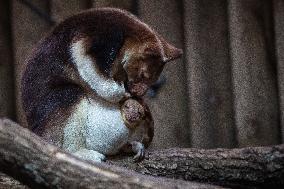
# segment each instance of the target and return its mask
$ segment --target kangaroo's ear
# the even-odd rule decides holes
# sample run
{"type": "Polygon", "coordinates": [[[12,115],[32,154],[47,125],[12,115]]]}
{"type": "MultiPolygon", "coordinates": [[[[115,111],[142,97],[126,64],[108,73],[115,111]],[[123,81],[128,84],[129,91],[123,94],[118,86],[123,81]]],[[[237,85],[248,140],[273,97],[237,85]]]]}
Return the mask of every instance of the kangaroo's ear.
{"type": "Polygon", "coordinates": [[[172,45],[166,41],[162,38],[161,39],[162,44],[164,51],[164,57],[162,57],[162,58],[164,62],[168,62],[175,59],[180,58],[183,53],[182,49],[177,48],[172,45]]]}

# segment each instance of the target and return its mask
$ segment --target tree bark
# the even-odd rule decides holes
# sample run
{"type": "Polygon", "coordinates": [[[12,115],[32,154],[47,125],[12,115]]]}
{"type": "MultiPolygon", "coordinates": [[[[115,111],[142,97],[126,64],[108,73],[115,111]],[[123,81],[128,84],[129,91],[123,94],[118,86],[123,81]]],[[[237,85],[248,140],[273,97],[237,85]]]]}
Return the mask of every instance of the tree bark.
{"type": "Polygon", "coordinates": [[[0,189],[28,189],[28,187],[24,185],[23,185],[19,182],[16,180],[12,178],[7,176],[7,175],[0,173],[0,189]]]}
{"type": "Polygon", "coordinates": [[[182,181],[172,179],[180,179],[191,181],[208,182],[219,185],[233,187],[253,188],[258,187],[284,187],[284,145],[273,146],[269,147],[255,147],[235,149],[216,149],[212,150],[196,149],[183,149],[175,148],[164,150],[149,151],[145,159],[139,163],[134,163],[130,156],[125,157],[121,156],[110,157],[106,164],[92,164],[78,159],[70,155],[43,141],[37,136],[25,129],[7,120],[0,120],[0,170],[33,188],[40,187],[71,187],[90,188],[94,187],[115,188],[124,188],[128,187],[133,188],[171,188],[175,187],[186,188],[208,188],[217,186],[182,181]],[[143,174],[128,171],[129,169],[143,174]],[[118,166],[128,168],[127,170],[118,167],[118,166]],[[156,177],[168,177],[168,179],[156,177]],[[145,176],[150,175],[155,177],[145,176]]]}
{"type": "Polygon", "coordinates": [[[81,160],[71,155],[60,150],[54,146],[47,143],[37,136],[26,129],[8,120],[0,120],[0,171],[10,176],[32,188],[139,188],[222,188],[217,186],[164,178],[152,177],[147,176],[130,171],[117,167],[108,165],[104,163],[99,164],[91,163],[81,160]]]}
{"type": "Polygon", "coordinates": [[[284,187],[284,145],[277,145],[279,146],[261,147],[253,147],[234,149],[215,149],[211,150],[197,149],[183,149],[175,148],[164,150],[154,151],[150,151],[144,161],[137,164],[132,164],[129,157],[123,159],[119,157],[115,157],[111,160],[111,164],[124,167],[148,175],[195,181],[202,182],[208,182],[219,185],[239,188],[256,187],[262,188],[273,187],[284,187]]]}

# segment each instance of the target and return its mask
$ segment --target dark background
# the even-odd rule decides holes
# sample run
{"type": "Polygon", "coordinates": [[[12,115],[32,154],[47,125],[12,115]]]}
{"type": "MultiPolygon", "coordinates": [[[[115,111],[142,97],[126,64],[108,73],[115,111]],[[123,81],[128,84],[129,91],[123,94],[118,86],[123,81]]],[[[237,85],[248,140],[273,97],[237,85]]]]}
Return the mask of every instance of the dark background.
{"type": "Polygon", "coordinates": [[[25,60],[35,44],[57,23],[68,16],[82,10],[94,7],[112,6],[129,10],[155,29],[169,41],[185,51],[183,58],[168,64],[163,73],[166,78],[166,82],[156,96],[148,99],[155,121],[155,136],[152,148],[185,147],[210,148],[223,147],[231,148],[235,147],[254,146],[277,144],[283,142],[284,134],[284,6],[284,0],[155,0],[50,0],[2,0],[0,4],[0,117],[9,117],[25,126],[25,121],[22,114],[19,91],[20,87],[19,83],[25,60]]]}

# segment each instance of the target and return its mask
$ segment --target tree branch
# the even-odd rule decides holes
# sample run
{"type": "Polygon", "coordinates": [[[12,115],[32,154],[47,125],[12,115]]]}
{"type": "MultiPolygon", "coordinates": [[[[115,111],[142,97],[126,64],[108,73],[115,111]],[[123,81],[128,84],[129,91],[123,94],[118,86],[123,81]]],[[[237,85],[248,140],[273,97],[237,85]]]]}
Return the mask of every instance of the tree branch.
{"type": "Polygon", "coordinates": [[[0,189],[28,189],[28,187],[23,185],[19,182],[16,180],[1,173],[0,174],[0,189]]]}
{"type": "Polygon", "coordinates": [[[128,157],[124,158],[114,157],[110,162],[111,164],[124,167],[145,174],[155,176],[159,176],[178,179],[191,180],[202,182],[208,182],[220,185],[234,187],[246,187],[250,186],[257,187],[284,187],[284,145],[277,145],[279,146],[263,147],[254,147],[235,149],[215,149],[211,150],[197,149],[177,149],[179,148],[155,151],[150,151],[144,161],[134,165],[128,157]]]}
{"type": "Polygon", "coordinates": [[[11,176],[32,187],[42,186],[49,187],[59,186],[63,188],[73,186],[84,188],[104,186],[104,188],[129,187],[144,188],[148,187],[159,188],[170,188],[174,187],[189,188],[209,188],[214,186],[175,180],[170,179],[181,179],[189,181],[210,182],[218,185],[234,187],[284,187],[284,145],[280,145],[268,147],[255,147],[235,149],[215,149],[211,150],[195,149],[183,149],[175,148],[164,150],[150,151],[143,162],[138,163],[134,163],[131,157],[116,156],[111,158],[106,162],[112,165],[100,164],[90,164],[74,157],[41,140],[40,138],[27,130],[7,120],[0,120],[0,170],[11,176]],[[116,166],[124,167],[147,175],[172,178],[168,179],[145,176],[119,168],[116,166]]]}
{"type": "Polygon", "coordinates": [[[40,138],[26,129],[21,127],[14,123],[8,120],[0,120],[0,171],[10,176],[32,188],[139,188],[222,188],[216,186],[191,182],[155,177],[151,177],[140,174],[120,168],[102,163],[103,164],[92,164],[81,160],[45,142],[40,138]]]}

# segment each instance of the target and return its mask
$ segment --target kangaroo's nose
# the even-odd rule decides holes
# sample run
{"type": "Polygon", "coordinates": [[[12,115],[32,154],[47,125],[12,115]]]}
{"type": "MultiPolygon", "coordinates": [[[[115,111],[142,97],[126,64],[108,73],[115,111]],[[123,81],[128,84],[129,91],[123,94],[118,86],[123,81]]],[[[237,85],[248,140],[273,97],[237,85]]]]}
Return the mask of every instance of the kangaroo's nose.
{"type": "Polygon", "coordinates": [[[142,97],[147,91],[149,87],[148,86],[148,85],[142,82],[135,83],[133,82],[128,82],[127,86],[128,84],[127,88],[131,95],[139,97],[142,97]]]}

